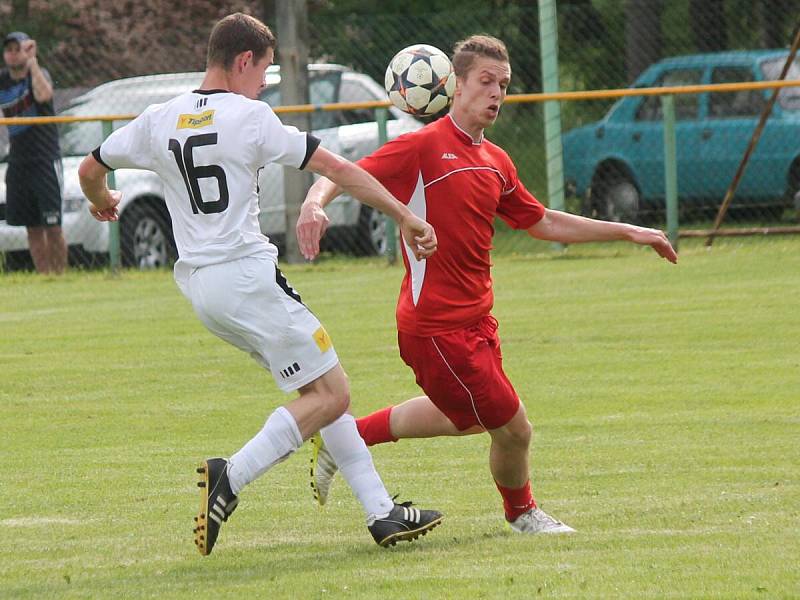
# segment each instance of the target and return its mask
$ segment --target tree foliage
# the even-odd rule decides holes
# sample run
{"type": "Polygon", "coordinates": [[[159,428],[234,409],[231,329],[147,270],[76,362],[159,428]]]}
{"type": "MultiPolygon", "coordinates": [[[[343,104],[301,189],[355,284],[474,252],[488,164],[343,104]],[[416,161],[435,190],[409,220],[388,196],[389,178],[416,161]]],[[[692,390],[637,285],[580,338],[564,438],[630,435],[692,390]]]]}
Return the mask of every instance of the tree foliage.
{"type": "MultiPolygon", "coordinates": [[[[22,29],[38,39],[45,65],[50,69],[58,86],[90,86],[112,78],[150,73],[203,69],[209,28],[222,16],[237,10],[271,20],[276,0],[135,0],[0,0],[0,30],[22,29]]],[[[558,0],[560,75],[563,89],[589,89],[625,86],[642,67],[663,56],[715,49],[788,46],[800,11],[800,0],[567,0],[558,0]]],[[[538,14],[535,0],[308,0],[312,59],[344,63],[382,80],[386,63],[397,50],[412,43],[427,42],[449,51],[457,40],[473,33],[489,33],[502,38],[510,48],[513,73],[512,91],[529,92],[540,89],[538,14]]]]}
{"type": "Polygon", "coordinates": [[[260,16],[258,2],[245,3],[228,0],[183,0],[179,3],[163,0],[123,0],[115,2],[92,0],[62,0],[52,1],[30,0],[26,17],[17,10],[0,11],[0,25],[4,31],[15,29],[25,30],[37,39],[43,60],[58,86],[91,86],[113,78],[153,73],[204,69],[207,38],[211,27],[219,18],[237,10],[260,16]]]}

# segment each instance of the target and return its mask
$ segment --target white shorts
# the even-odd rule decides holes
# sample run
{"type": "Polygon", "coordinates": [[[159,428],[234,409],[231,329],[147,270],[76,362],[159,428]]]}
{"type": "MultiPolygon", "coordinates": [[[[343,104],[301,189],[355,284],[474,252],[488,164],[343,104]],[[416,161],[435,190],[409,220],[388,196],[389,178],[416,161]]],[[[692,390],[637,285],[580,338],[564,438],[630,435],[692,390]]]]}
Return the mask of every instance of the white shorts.
{"type": "Polygon", "coordinates": [[[273,261],[264,257],[246,257],[232,261],[193,269],[187,281],[180,281],[178,285],[191,302],[197,315],[211,332],[249,354],[265,368],[270,370],[280,390],[290,392],[315,380],[338,364],[338,358],[329,336],[318,320],[302,302],[299,295],[291,287],[273,261]]]}

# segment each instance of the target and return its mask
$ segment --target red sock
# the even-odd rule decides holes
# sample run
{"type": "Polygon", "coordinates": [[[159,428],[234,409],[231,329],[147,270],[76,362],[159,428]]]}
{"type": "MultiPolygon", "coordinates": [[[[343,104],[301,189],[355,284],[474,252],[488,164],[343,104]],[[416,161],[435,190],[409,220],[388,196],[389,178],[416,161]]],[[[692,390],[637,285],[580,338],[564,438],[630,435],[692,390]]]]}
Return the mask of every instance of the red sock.
{"type": "Polygon", "coordinates": [[[367,446],[371,446],[382,443],[391,442],[396,442],[398,439],[392,436],[390,426],[390,414],[393,407],[389,406],[364,417],[356,419],[356,425],[359,433],[364,440],[367,446]]]}
{"type": "Polygon", "coordinates": [[[496,482],[496,486],[502,495],[506,520],[510,522],[515,520],[521,515],[531,509],[536,507],[536,503],[531,491],[530,480],[522,487],[517,489],[507,488],[502,486],[496,482]]]}

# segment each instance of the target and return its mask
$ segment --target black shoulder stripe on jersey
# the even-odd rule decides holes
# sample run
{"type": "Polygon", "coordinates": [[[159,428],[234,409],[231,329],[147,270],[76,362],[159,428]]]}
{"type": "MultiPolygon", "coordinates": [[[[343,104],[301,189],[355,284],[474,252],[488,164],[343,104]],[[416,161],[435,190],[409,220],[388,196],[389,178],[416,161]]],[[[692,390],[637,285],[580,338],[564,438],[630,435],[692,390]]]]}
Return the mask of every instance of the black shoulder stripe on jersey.
{"type": "Polygon", "coordinates": [[[304,159],[299,168],[300,170],[304,169],[307,163],[320,144],[321,140],[310,133],[306,133],[307,139],[307,146],[306,153],[304,159]]]}
{"type": "Polygon", "coordinates": [[[102,160],[100,153],[100,148],[99,146],[92,151],[92,155],[95,159],[98,162],[106,168],[110,170],[115,170],[106,163],[102,160]]]}

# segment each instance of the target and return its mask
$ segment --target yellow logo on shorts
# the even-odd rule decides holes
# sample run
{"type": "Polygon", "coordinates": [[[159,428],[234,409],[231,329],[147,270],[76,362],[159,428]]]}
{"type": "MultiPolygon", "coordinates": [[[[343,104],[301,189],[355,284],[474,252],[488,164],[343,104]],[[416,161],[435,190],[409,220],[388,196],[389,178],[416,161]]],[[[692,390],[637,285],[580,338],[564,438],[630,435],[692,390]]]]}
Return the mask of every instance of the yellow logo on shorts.
{"type": "Polygon", "coordinates": [[[324,327],[320,326],[314,333],[312,337],[313,337],[315,341],[321,352],[326,352],[331,348],[332,344],[331,338],[329,336],[324,327]]]}
{"type": "Polygon", "coordinates": [[[213,124],[215,109],[210,109],[199,114],[180,114],[178,120],[177,129],[189,128],[194,129],[201,128],[213,124]]]}

